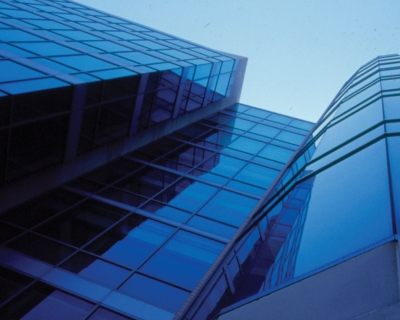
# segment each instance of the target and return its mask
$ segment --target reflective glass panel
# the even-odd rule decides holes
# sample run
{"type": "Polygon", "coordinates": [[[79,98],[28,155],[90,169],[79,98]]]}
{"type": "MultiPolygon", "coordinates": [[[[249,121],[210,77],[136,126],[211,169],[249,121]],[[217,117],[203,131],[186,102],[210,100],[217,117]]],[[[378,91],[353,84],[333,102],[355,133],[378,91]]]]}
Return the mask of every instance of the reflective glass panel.
{"type": "Polygon", "coordinates": [[[211,265],[225,246],[223,244],[185,231],[179,231],[140,269],[140,270],[163,280],[180,286],[189,290],[193,290],[211,265]]]}
{"type": "Polygon", "coordinates": [[[141,300],[171,312],[177,312],[189,295],[189,292],[180,289],[157,280],[138,274],[134,274],[131,278],[122,285],[119,291],[126,293],[141,300]]]}
{"type": "Polygon", "coordinates": [[[82,276],[87,279],[93,280],[95,282],[114,288],[118,287],[130,274],[130,271],[99,259],[91,255],[79,252],[65,262],[59,266],[60,267],[74,273],[82,276]]]}
{"type": "Polygon", "coordinates": [[[53,219],[36,229],[39,232],[45,235],[75,246],[80,247],[95,237],[107,228],[127,214],[124,210],[109,206],[100,202],[89,200],[53,219]]]}
{"type": "Polygon", "coordinates": [[[241,195],[224,190],[222,190],[214,197],[199,211],[199,215],[200,215],[238,227],[240,226],[257,202],[257,200],[241,195]]]}
{"type": "Polygon", "coordinates": [[[31,34],[20,30],[0,29],[0,39],[5,42],[26,41],[40,41],[44,39],[35,36],[31,34]]]}
{"type": "Polygon", "coordinates": [[[296,232],[302,232],[301,241],[299,245],[295,270],[295,276],[299,276],[371,245],[392,235],[393,231],[392,226],[386,159],[385,142],[382,140],[317,175],[315,179],[306,213],[306,218],[303,230],[296,232]]]}
{"type": "Polygon", "coordinates": [[[0,309],[0,316],[4,319],[58,319],[62,320],[81,319],[86,316],[93,307],[95,305],[71,295],[58,290],[48,285],[39,282],[25,291],[17,297],[0,309]]]}
{"type": "Polygon", "coordinates": [[[164,242],[175,229],[164,224],[153,221],[144,217],[134,215],[119,224],[88,246],[86,249],[103,257],[103,258],[131,269],[135,269],[141,265],[155,250],[158,246],[164,242]]]}
{"type": "Polygon", "coordinates": [[[114,65],[99,59],[90,56],[81,55],[77,56],[69,56],[52,58],[55,60],[59,62],[67,65],[73,68],[76,68],[82,71],[89,71],[103,69],[115,68],[116,66],[114,65]]]}
{"type": "Polygon", "coordinates": [[[32,42],[28,43],[19,43],[15,45],[17,45],[23,49],[30,51],[42,56],[49,56],[78,54],[78,52],[69,48],[63,46],[55,43],[49,42],[32,42]]]}
{"type": "Polygon", "coordinates": [[[0,62],[0,68],[2,71],[0,74],[0,82],[5,82],[32,78],[36,78],[44,76],[44,74],[27,67],[21,65],[11,61],[5,60],[1,61],[0,62]]]}

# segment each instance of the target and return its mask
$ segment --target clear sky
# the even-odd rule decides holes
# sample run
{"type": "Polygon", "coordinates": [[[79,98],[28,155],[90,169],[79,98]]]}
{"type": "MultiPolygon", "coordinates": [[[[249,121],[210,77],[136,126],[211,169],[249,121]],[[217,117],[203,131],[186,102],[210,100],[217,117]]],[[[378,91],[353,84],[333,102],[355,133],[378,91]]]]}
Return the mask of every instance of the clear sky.
{"type": "Polygon", "coordinates": [[[249,58],[241,99],[242,103],[316,122],[346,80],[363,64],[379,55],[400,53],[400,0],[232,0],[75,0],[81,3],[211,48],[247,57],[249,58]]]}

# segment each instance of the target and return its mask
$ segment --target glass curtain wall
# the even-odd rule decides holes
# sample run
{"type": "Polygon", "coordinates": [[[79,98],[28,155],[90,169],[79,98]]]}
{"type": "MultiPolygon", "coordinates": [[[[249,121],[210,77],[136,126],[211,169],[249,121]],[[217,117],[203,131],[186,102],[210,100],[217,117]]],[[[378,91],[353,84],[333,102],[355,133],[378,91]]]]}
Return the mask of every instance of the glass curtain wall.
{"type": "Polygon", "coordinates": [[[0,304],[0,314],[3,318],[42,317],[59,317],[60,309],[65,319],[123,319],[127,318],[164,319],[173,318],[256,205],[306,135],[312,124],[292,118],[239,104],[189,126],[68,183],[40,197],[0,214],[1,241],[0,254],[2,297],[0,304]]]}

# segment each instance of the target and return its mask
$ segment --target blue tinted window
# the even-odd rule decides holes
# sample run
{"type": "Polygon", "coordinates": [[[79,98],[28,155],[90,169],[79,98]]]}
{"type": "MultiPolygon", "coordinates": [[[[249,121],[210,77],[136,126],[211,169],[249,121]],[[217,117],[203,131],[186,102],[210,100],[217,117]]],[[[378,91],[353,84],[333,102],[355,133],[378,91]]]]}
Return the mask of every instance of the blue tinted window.
{"type": "Polygon", "coordinates": [[[212,67],[212,64],[210,63],[208,64],[202,65],[198,65],[196,68],[196,70],[194,76],[194,80],[199,79],[205,78],[210,76],[211,71],[212,67]]]}
{"type": "Polygon", "coordinates": [[[276,136],[276,139],[282,140],[282,141],[297,145],[298,145],[303,141],[305,136],[283,130],[276,136]]]}
{"type": "Polygon", "coordinates": [[[49,42],[31,42],[29,43],[22,43],[16,44],[20,47],[24,49],[35,53],[39,55],[45,56],[60,55],[65,55],[78,54],[78,52],[68,48],[55,43],[49,42]]]}
{"type": "Polygon", "coordinates": [[[244,137],[240,137],[237,139],[229,145],[229,148],[240,150],[240,151],[249,153],[254,154],[255,154],[262,149],[265,145],[265,143],[251,139],[249,139],[244,137]]]}
{"type": "Polygon", "coordinates": [[[308,131],[312,129],[314,125],[314,124],[299,120],[295,119],[291,122],[290,121],[290,126],[291,126],[308,131]]]}
{"type": "Polygon", "coordinates": [[[0,84],[0,89],[12,94],[16,94],[35,91],[43,90],[62,87],[70,85],[57,79],[51,78],[45,78],[47,79],[42,79],[23,81],[11,83],[0,84]]]}
{"type": "Polygon", "coordinates": [[[231,72],[233,68],[234,64],[234,60],[227,60],[229,61],[224,61],[222,65],[222,67],[220,73],[231,72]]]}
{"type": "Polygon", "coordinates": [[[159,64],[155,64],[151,65],[151,67],[157,70],[162,71],[171,70],[178,74],[181,72],[175,70],[180,70],[177,65],[170,63],[161,63],[159,64]]]}
{"type": "Polygon", "coordinates": [[[0,74],[0,82],[4,82],[11,81],[20,80],[24,79],[35,78],[43,76],[44,74],[11,61],[5,60],[1,61],[0,62],[0,70],[2,71],[0,74]]]}
{"type": "MultiPolygon", "coordinates": [[[[11,19],[7,19],[7,23],[8,22],[14,23],[19,25],[16,27],[21,27],[29,29],[33,28],[32,27],[32,25],[28,23],[24,22],[24,20],[17,18],[9,18],[11,19]]],[[[2,16],[1,13],[0,16],[2,16]]]]}
{"type": "Polygon", "coordinates": [[[34,25],[43,29],[63,29],[68,30],[72,28],[68,26],[54,21],[48,20],[25,20],[25,21],[30,23],[30,24],[34,25]]]}
{"type": "Polygon", "coordinates": [[[193,290],[211,265],[225,246],[223,244],[185,231],[178,231],[140,270],[161,279],[180,286],[189,290],[193,290]]]}
{"type": "Polygon", "coordinates": [[[137,25],[131,24],[127,25],[124,25],[124,27],[128,28],[135,31],[141,31],[139,32],[146,31],[150,31],[150,30],[137,25]]]}
{"type": "Polygon", "coordinates": [[[272,121],[284,124],[287,124],[292,121],[292,118],[277,114],[271,114],[268,118],[269,121],[272,121]]]}
{"type": "Polygon", "coordinates": [[[67,30],[63,31],[64,30],[60,30],[58,31],[53,31],[55,32],[62,35],[72,39],[75,40],[99,40],[101,39],[97,37],[85,32],[81,31],[74,31],[76,30],[71,31],[67,30]]]}
{"type": "Polygon", "coordinates": [[[132,269],[139,267],[167,238],[175,229],[168,226],[151,220],[147,220],[143,217],[134,217],[124,221],[106,233],[87,247],[87,250],[102,256],[103,258],[132,269]],[[126,254],[128,252],[131,254],[126,254]]]}
{"type": "Polygon", "coordinates": [[[202,48],[193,48],[192,51],[194,51],[210,57],[214,57],[219,55],[219,54],[210,50],[209,50],[202,48]]]}
{"type": "Polygon", "coordinates": [[[45,12],[60,13],[65,13],[65,11],[55,7],[43,5],[31,5],[34,7],[40,10],[45,12]]]}
{"type": "Polygon", "coordinates": [[[244,166],[245,162],[241,160],[228,156],[220,154],[208,161],[212,161],[216,163],[211,166],[210,172],[218,174],[227,177],[232,177],[240,168],[244,166]]]}
{"type": "Polygon", "coordinates": [[[263,157],[286,164],[286,163],[290,158],[292,156],[293,152],[292,150],[287,149],[272,145],[267,145],[258,155],[262,157],[263,157]]]}
{"type": "Polygon", "coordinates": [[[11,9],[15,9],[17,8],[4,3],[0,3],[0,8],[11,9]]]}
{"type": "Polygon", "coordinates": [[[266,167],[260,166],[255,164],[249,163],[235,176],[235,180],[239,180],[240,181],[258,186],[263,187],[267,189],[275,179],[279,172],[278,170],[274,170],[266,167]]]}
{"type": "Polygon", "coordinates": [[[241,225],[246,218],[257,202],[257,200],[251,198],[227,191],[221,190],[217,195],[210,200],[199,212],[200,215],[238,227],[241,225]]]}
{"type": "Polygon", "coordinates": [[[306,218],[303,230],[297,232],[302,232],[295,270],[295,276],[299,276],[319,267],[356,252],[392,235],[392,224],[386,161],[385,141],[382,140],[376,143],[317,175],[315,179],[306,213],[306,218]]]}
{"type": "Polygon", "coordinates": [[[67,65],[71,67],[76,68],[82,71],[87,71],[103,69],[107,69],[112,68],[117,66],[114,65],[99,59],[90,56],[80,55],[78,56],[72,56],[60,57],[52,58],[55,60],[59,62],[67,65]]]}
{"type": "Polygon", "coordinates": [[[228,87],[230,78],[230,74],[223,74],[218,77],[218,80],[217,85],[215,89],[216,92],[222,95],[225,95],[228,87]]]}
{"type": "Polygon", "coordinates": [[[153,32],[146,32],[146,34],[156,38],[159,39],[165,40],[168,39],[173,39],[172,37],[165,34],[160,34],[162,33],[151,31],[153,32]]]}
{"type": "Polygon", "coordinates": [[[275,137],[281,130],[278,129],[273,127],[260,124],[257,124],[257,125],[250,129],[249,132],[250,132],[260,135],[272,138],[273,137],[275,137]]]}
{"type": "Polygon", "coordinates": [[[35,56],[33,53],[25,51],[8,44],[4,43],[0,43],[0,50],[4,50],[17,56],[24,57],[31,57],[35,56]]]}
{"type": "Polygon", "coordinates": [[[69,271],[101,284],[115,288],[121,284],[130,275],[130,271],[117,266],[106,262],[88,254],[82,253],[78,253],[68,260],[61,265],[61,268],[65,269],[69,271]]]}
{"type": "Polygon", "coordinates": [[[152,41],[142,40],[144,41],[135,41],[135,43],[145,47],[149,49],[157,50],[160,49],[166,49],[168,48],[164,46],[152,41]]]}
{"type": "Polygon", "coordinates": [[[246,130],[245,131],[249,129],[255,125],[255,123],[250,121],[244,120],[239,118],[229,117],[231,120],[227,123],[225,123],[225,125],[231,127],[242,130],[246,130]]]}
{"type": "Polygon", "coordinates": [[[176,58],[181,59],[190,59],[194,58],[194,57],[190,55],[180,51],[176,50],[163,50],[162,52],[176,58]]]}
{"type": "MultiPolygon", "coordinates": [[[[110,58],[115,60],[115,63],[119,63],[118,62],[124,65],[131,65],[131,66],[135,64],[132,60],[125,59],[115,54],[103,54],[108,58],[110,58]]],[[[154,71],[153,69],[152,71],[154,71]]]]}
{"type": "Polygon", "coordinates": [[[51,39],[63,40],[70,41],[70,39],[55,33],[47,30],[41,30],[40,33],[47,36],[51,39]]]}
{"type": "Polygon", "coordinates": [[[306,168],[306,170],[313,170],[311,171],[317,170],[326,165],[333,162],[343,156],[350,153],[354,150],[364,145],[380,136],[384,135],[384,126],[379,126],[379,127],[363,135],[357,139],[351,142],[332,152],[315,162],[310,164],[306,168]]]}
{"type": "Polygon", "coordinates": [[[121,39],[126,40],[136,40],[141,39],[141,38],[137,36],[126,32],[120,31],[109,31],[107,33],[121,39]]]}
{"type": "Polygon", "coordinates": [[[112,69],[114,70],[110,70],[102,71],[92,72],[93,75],[100,78],[105,80],[109,79],[120,78],[124,77],[131,76],[135,75],[136,73],[129,71],[125,69],[112,69]]]}
{"type": "Polygon", "coordinates": [[[177,184],[173,186],[168,190],[159,196],[158,199],[164,201],[168,201],[169,204],[185,210],[193,212],[197,210],[216,192],[216,188],[203,183],[197,182],[192,183],[188,180],[180,180],[177,184]],[[168,200],[167,196],[171,198],[168,200]]]}
{"type": "Polygon", "coordinates": [[[72,42],[72,41],[68,43],[72,45],[78,50],[83,51],[81,52],[97,53],[101,53],[104,51],[102,50],[97,48],[86,44],[82,42],[72,42]]]}
{"type": "Polygon", "coordinates": [[[87,19],[82,16],[80,16],[72,14],[68,14],[58,13],[60,14],[55,14],[58,15],[60,17],[66,19],[64,20],[77,21],[81,21],[87,22],[91,21],[87,19]]]}
{"type": "Polygon", "coordinates": [[[127,320],[132,319],[127,317],[126,317],[108,310],[103,308],[99,308],[87,319],[92,320],[104,320],[108,319],[117,320],[127,320]]]}
{"type": "Polygon", "coordinates": [[[174,221],[183,222],[187,220],[191,215],[191,214],[182,210],[169,206],[167,206],[158,202],[153,201],[149,201],[145,205],[141,207],[141,209],[154,213],[155,215],[170,219],[174,221]]]}
{"type": "Polygon", "coordinates": [[[236,181],[238,180],[231,180],[226,186],[240,191],[248,194],[253,195],[260,197],[264,194],[268,186],[267,185],[263,186],[261,187],[263,188],[256,187],[247,183],[236,181]]]}
{"type": "Polygon", "coordinates": [[[128,281],[121,286],[120,291],[126,293],[151,304],[166,310],[176,313],[189,296],[189,292],[185,291],[148,277],[138,274],[134,274],[128,281]]]}
{"type": "Polygon", "coordinates": [[[125,51],[130,51],[131,49],[120,45],[110,41],[90,41],[92,42],[87,42],[87,44],[95,47],[108,52],[125,51]]]}
{"type": "Polygon", "coordinates": [[[400,97],[398,96],[395,96],[391,97],[387,97],[383,98],[383,103],[384,109],[385,119],[400,119],[400,106],[399,108],[400,102],[400,97]]]}
{"type": "Polygon", "coordinates": [[[31,60],[34,61],[43,65],[59,71],[63,73],[67,73],[76,72],[76,70],[65,66],[50,60],[43,58],[37,58],[31,60]]]}
{"type": "Polygon", "coordinates": [[[85,8],[81,7],[78,11],[86,15],[98,16],[102,16],[103,14],[103,13],[93,10],[92,10],[85,8]]]}
{"type": "Polygon", "coordinates": [[[31,34],[20,30],[0,29],[0,39],[5,42],[27,41],[40,41],[44,39],[42,39],[31,34]]]}
{"type": "Polygon", "coordinates": [[[126,24],[127,22],[123,20],[118,19],[113,17],[103,16],[104,17],[100,17],[103,19],[110,22],[118,24],[126,24]]]}
{"type": "Polygon", "coordinates": [[[398,79],[394,79],[386,80],[381,81],[382,89],[383,90],[395,90],[400,89],[400,79],[396,78],[398,79]]]}
{"type": "Polygon", "coordinates": [[[92,82],[99,81],[99,79],[83,73],[79,74],[74,74],[74,78],[75,77],[82,80],[86,82],[92,82]]]}
{"type": "Polygon", "coordinates": [[[316,157],[333,148],[358,134],[365,130],[369,129],[371,127],[375,124],[383,120],[383,116],[382,103],[380,99],[372,104],[362,109],[355,113],[349,118],[345,119],[331,127],[329,129],[324,135],[314,155],[316,157]]]}
{"type": "Polygon", "coordinates": [[[58,319],[62,320],[79,319],[83,318],[90,312],[94,305],[94,304],[88,302],[66,293],[65,293],[40,282],[34,285],[25,291],[9,303],[4,306],[0,311],[0,316],[4,319],[58,319]]]}
{"type": "Polygon", "coordinates": [[[366,100],[375,95],[381,91],[381,84],[382,83],[378,82],[377,83],[370,85],[349,99],[345,101],[342,102],[336,113],[336,117],[349,110],[361,102],[366,100]]]}
{"type": "Polygon", "coordinates": [[[130,52],[128,53],[122,53],[118,54],[118,55],[127,59],[132,60],[140,64],[149,64],[162,62],[163,61],[154,57],[141,52],[130,52]]]}
{"type": "Polygon", "coordinates": [[[13,10],[1,9],[0,12],[12,17],[22,19],[26,18],[29,19],[36,19],[40,18],[40,17],[34,14],[30,13],[26,11],[20,10],[13,10]]]}
{"type": "Polygon", "coordinates": [[[187,42],[185,42],[181,40],[169,40],[167,41],[173,44],[177,45],[183,48],[191,48],[196,46],[193,44],[191,44],[187,42]]]}
{"type": "Polygon", "coordinates": [[[216,235],[228,238],[229,239],[234,235],[237,230],[238,229],[227,225],[219,223],[215,221],[198,216],[194,216],[187,224],[187,225],[192,226],[201,230],[203,230],[216,235]]]}
{"type": "Polygon", "coordinates": [[[27,233],[7,245],[9,247],[17,251],[39,260],[46,262],[53,265],[57,264],[71,255],[75,250],[69,247],[60,244],[42,237],[35,235],[31,233],[27,233]],[[43,250],[44,247],[47,250],[43,250]]]}
{"type": "Polygon", "coordinates": [[[82,22],[81,24],[90,28],[97,30],[103,30],[101,31],[110,30],[115,30],[114,28],[109,25],[105,24],[98,23],[92,22],[88,23],[82,22]]]}

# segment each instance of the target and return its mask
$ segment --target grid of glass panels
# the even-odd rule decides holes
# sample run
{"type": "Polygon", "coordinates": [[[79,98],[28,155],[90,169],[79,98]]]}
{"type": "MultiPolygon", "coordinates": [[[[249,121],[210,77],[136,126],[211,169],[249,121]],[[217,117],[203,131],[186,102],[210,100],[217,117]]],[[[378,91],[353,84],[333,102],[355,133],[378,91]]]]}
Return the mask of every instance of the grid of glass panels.
{"type": "Polygon", "coordinates": [[[0,0],[0,117],[0,138],[1,144],[0,185],[52,165],[72,158],[110,142],[143,130],[156,124],[208,105],[229,95],[237,63],[237,59],[171,36],[69,1],[30,0],[0,0]]]}
{"type": "Polygon", "coordinates": [[[260,199],[298,145],[297,135],[305,136],[310,123],[244,105],[235,105],[123,157],[34,200],[0,214],[1,241],[0,262],[3,272],[0,281],[4,293],[0,302],[0,316],[17,318],[25,315],[54,317],[51,310],[58,313],[60,304],[66,319],[121,319],[132,318],[155,319],[171,319],[185,301],[260,199]]]}
{"type": "Polygon", "coordinates": [[[359,69],[340,91],[290,163],[276,185],[267,192],[263,205],[243,232],[235,241],[229,254],[225,256],[224,264],[210,279],[199,299],[185,315],[192,319],[203,319],[211,315],[216,315],[223,308],[255,295],[255,299],[293,282],[394,239],[399,229],[399,168],[400,104],[400,58],[397,54],[377,58],[359,69]]]}

